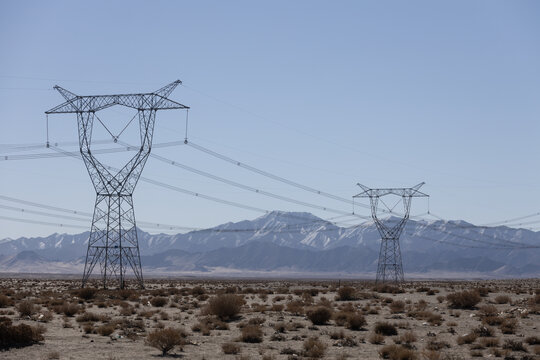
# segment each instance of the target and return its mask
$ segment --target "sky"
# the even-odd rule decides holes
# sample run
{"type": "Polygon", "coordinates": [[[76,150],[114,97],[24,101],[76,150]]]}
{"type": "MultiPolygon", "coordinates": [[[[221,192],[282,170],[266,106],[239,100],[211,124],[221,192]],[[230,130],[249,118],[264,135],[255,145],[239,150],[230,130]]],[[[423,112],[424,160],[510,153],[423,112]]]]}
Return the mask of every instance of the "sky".
{"type": "MultiPolygon", "coordinates": [[[[348,199],[361,191],[357,182],[372,188],[409,187],[426,181],[422,189],[431,198],[413,200],[411,214],[429,218],[427,211],[445,219],[460,219],[477,224],[488,224],[539,212],[540,184],[538,133],[540,129],[540,4],[535,1],[196,1],[0,1],[0,151],[5,155],[55,152],[43,147],[18,153],[12,144],[43,145],[47,137],[45,111],[63,102],[61,95],[52,89],[56,84],[80,95],[151,92],[179,78],[183,83],[168,97],[189,107],[188,141],[279,176],[348,199]]],[[[6,200],[7,197],[91,213],[96,196],[83,163],[73,157],[0,161],[0,237],[45,236],[55,232],[79,233],[90,227],[90,220],[79,221],[30,213],[31,209],[51,214],[56,212],[6,200]],[[42,224],[14,221],[7,218],[56,224],[42,224]]],[[[138,221],[198,228],[258,217],[262,213],[202,199],[140,181],[133,196],[138,221]]],[[[142,176],[187,190],[267,210],[308,211],[325,219],[339,214],[274,199],[201,176],[150,158],[142,176]]],[[[187,145],[152,149],[154,153],[182,164],[265,191],[350,213],[353,207],[261,176],[212,157],[187,145]]],[[[49,116],[49,140],[67,151],[78,151],[76,117],[70,114],[49,116]]],[[[186,111],[160,111],[157,115],[154,144],[184,140],[186,111]]],[[[134,114],[132,110],[115,107],[99,113],[100,118],[117,134],[134,114]]],[[[95,125],[94,140],[109,140],[102,148],[119,147],[99,124],[95,125]]],[[[106,164],[118,165],[127,160],[126,154],[100,156],[106,164]]],[[[137,128],[130,127],[119,140],[137,143],[137,128]]],[[[342,217],[344,227],[362,220],[342,217]]],[[[368,217],[368,209],[358,206],[354,212],[368,217]]]]}

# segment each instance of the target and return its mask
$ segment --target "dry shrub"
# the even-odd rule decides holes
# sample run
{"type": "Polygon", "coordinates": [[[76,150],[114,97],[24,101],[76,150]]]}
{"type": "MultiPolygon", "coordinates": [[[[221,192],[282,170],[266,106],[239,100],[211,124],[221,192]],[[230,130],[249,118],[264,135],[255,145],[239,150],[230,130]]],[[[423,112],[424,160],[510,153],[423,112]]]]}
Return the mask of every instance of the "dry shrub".
{"type": "Polygon", "coordinates": [[[481,298],[477,291],[464,291],[452,293],[447,295],[447,299],[449,303],[450,307],[454,308],[465,309],[471,309],[475,307],[481,300],[481,298]]]}
{"type": "Polygon", "coordinates": [[[224,354],[238,354],[240,351],[240,346],[234,343],[230,342],[222,344],[222,350],[224,354]]]}
{"type": "Polygon", "coordinates": [[[37,312],[37,308],[35,304],[30,301],[27,300],[20,302],[16,307],[21,317],[27,317],[31,316],[37,312]]]}
{"type": "Polygon", "coordinates": [[[518,323],[516,319],[512,319],[508,318],[509,319],[504,319],[499,328],[503,334],[514,334],[517,328],[518,323]]]}
{"type": "Polygon", "coordinates": [[[473,343],[477,338],[478,337],[473,331],[472,333],[461,336],[458,336],[457,340],[456,338],[456,341],[458,345],[469,344],[473,343]]]}
{"type": "Polygon", "coordinates": [[[499,339],[497,338],[482,338],[481,341],[481,345],[485,347],[498,347],[499,345],[499,339]]]}
{"type": "Polygon", "coordinates": [[[206,290],[202,287],[200,286],[196,286],[191,289],[191,294],[196,297],[202,295],[206,294],[206,290]]]}
{"type": "Polygon", "coordinates": [[[527,350],[526,348],[521,341],[516,340],[512,339],[507,339],[501,348],[506,349],[513,351],[516,351],[527,352],[527,350]]]}
{"type": "Polygon", "coordinates": [[[492,326],[497,326],[501,325],[504,321],[505,319],[499,316],[489,316],[482,318],[482,322],[485,324],[492,326]]]}
{"type": "Polygon", "coordinates": [[[94,288],[82,288],[77,291],[77,296],[81,299],[87,301],[93,299],[97,293],[98,290],[94,288]]]}
{"type": "Polygon", "coordinates": [[[420,311],[413,311],[408,313],[408,316],[410,316],[417,319],[420,319],[428,321],[431,325],[437,325],[437,326],[442,324],[443,320],[442,316],[439,314],[424,310],[420,311]]]}
{"type": "Polygon", "coordinates": [[[525,339],[525,342],[530,345],[540,345],[540,338],[536,336],[530,336],[525,339]]]}
{"type": "Polygon", "coordinates": [[[166,354],[177,346],[182,347],[186,342],[187,333],[184,330],[176,328],[165,328],[156,330],[148,334],[146,344],[162,351],[162,355],[165,356],[166,354]]]}
{"type": "Polygon", "coordinates": [[[330,319],[332,317],[332,313],[331,310],[326,307],[316,307],[318,308],[308,310],[307,312],[307,316],[311,322],[315,325],[323,325],[327,323],[330,319]]]}
{"type": "Polygon", "coordinates": [[[262,342],[263,338],[263,333],[260,325],[248,325],[244,327],[243,327],[241,331],[241,339],[243,342],[250,343],[258,343],[262,342]]]}
{"type": "Polygon", "coordinates": [[[480,307],[479,310],[479,314],[482,318],[483,317],[497,316],[498,314],[497,308],[493,305],[489,304],[491,305],[485,305],[480,307]]]}
{"type": "Polygon", "coordinates": [[[351,301],[356,300],[356,289],[352,287],[348,286],[344,286],[346,287],[340,287],[338,290],[336,300],[341,301],[351,301]]]}
{"type": "Polygon", "coordinates": [[[416,353],[412,350],[402,346],[392,344],[394,345],[389,345],[385,346],[379,351],[379,355],[384,359],[397,360],[414,360],[418,359],[416,353]]]}
{"type": "Polygon", "coordinates": [[[373,287],[373,291],[380,293],[388,293],[395,294],[402,293],[405,291],[400,288],[396,286],[388,284],[379,284],[373,287]]]}
{"type": "Polygon", "coordinates": [[[92,322],[103,321],[108,321],[109,317],[106,315],[101,315],[91,312],[84,312],[84,313],[76,317],[76,321],[82,323],[92,322]]]}
{"type": "Polygon", "coordinates": [[[303,351],[303,356],[310,358],[321,358],[324,356],[326,349],[326,345],[319,340],[315,337],[311,337],[306,340],[303,344],[304,352],[303,351]]]}
{"type": "Polygon", "coordinates": [[[473,333],[477,335],[479,337],[493,337],[494,335],[494,330],[491,328],[487,326],[483,326],[481,325],[474,329],[473,328],[473,333]]]}
{"type": "Polygon", "coordinates": [[[3,294],[0,294],[0,308],[4,308],[12,305],[12,303],[11,299],[7,296],[3,294]]]}
{"type": "Polygon", "coordinates": [[[168,302],[168,300],[167,298],[158,296],[159,297],[153,297],[150,301],[151,305],[155,307],[161,307],[165,306],[168,302]]]}
{"type": "Polygon", "coordinates": [[[494,301],[498,304],[506,304],[511,302],[511,298],[507,295],[500,295],[496,297],[495,297],[494,301]]]}
{"type": "Polygon", "coordinates": [[[376,333],[372,333],[369,338],[368,340],[371,344],[375,344],[378,345],[383,344],[385,339],[383,335],[376,333]]]}
{"type": "Polygon", "coordinates": [[[377,322],[374,328],[374,332],[381,335],[388,336],[397,335],[398,333],[396,328],[394,325],[387,322],[377,322]]]}
{"type": "Polygon", "coordinates": [[[225,321],[230,320],[236,317],[240,311],[244,301],[242,297],[237,295],[231,294],[222,294],[214,297],[209,300],[208,305],[208,313],[212,314],[225,321]]]}
{"type": "Polygon", "coordinates": [[[11,348],[29,346],[43,340],[43,336],[42,335],[46,328],[40,325],[35,327],[24,324],[13,326],[10,321],[0,321],[0,349],[5,350],[11,348]]]}
{"type": "Polygon", "coordinates": [[[444,348],[449,348],[451,347],[450,344],[444,341],[441,341],[431,340],[426,344],[426,348],[427,350],[438,351],[444,348]]]}
{"type": "Polygon", "coordinates": [[[356,313],[352,313],[354,314],[350,314],[347,318],[347,327],[351,330],[361,330],[367,323],[367,322],[363,315],[356,313]]]}
{"type": "Polygon", "coordinates": [[[77,304],[65,303],[64,304],[54,309],[57,313],[61,313],[69,317],[72,317],[79,312],[80,308],[77,304]]]}
{"type": "Polygon", "coordinates": [[[392,313],[400,313],[404,311],[405,307],[405,303],[403,301],[397,300],[399,301],[393,301],[389,306],[390,309],[392,313]]]}
{"type": "Polygon", "coordinates": [[[300,315],[304,313],[304,303],[300,300],[294,300],[289,302],[288,302],[286,306],[287,311],[295,315],[300,315]]]}
{"type": "Polygon", "coordinates": [[[107,324],[100,326],[97,330],[98,334],[102,335],[103,336],[107,336],[111,335],[114,331],[115,330],[115,326],[112,324],[107,324]]]}
{"type": "Polygon", "coordinates": [[[403,333],[399,338],[399,340],[403,343],[407,344],[411,344],[417,341],[417,337],[416,336],[412,331],[410,331],[403,333]]]}

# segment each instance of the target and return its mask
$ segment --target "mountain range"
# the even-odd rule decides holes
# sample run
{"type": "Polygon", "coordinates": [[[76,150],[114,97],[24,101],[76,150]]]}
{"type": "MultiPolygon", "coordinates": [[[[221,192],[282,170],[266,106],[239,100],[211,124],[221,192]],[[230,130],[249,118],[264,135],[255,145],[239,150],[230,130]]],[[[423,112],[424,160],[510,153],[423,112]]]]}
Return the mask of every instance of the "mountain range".
{"type": "MultiPolygon", "coordinates": [[[[145,273],[166,275],[241,276],[373,277],[376,270],[381,237],[372,221],[351,227],[343,227],[310,214],[273,211],[256,219],[223,224],[213,228],[172,235],[164,234],[151,234],[138,229],[138,235],[142,266],[145,273]]],[[[405,276],[424,278],[472,278],[540,277],[540,232],[512,228],[504,226],[492,227],[478,227],[463,221],[443,221],[409,220],[400,239],[405,276]]],[[[78,234],[55,234],[45,237],[10,239],[0,240],[0,272],[82,273],[89,232],[78,234]]],[[[397,218],[388,218],[387,223],[396,222],[397,218]]]]}

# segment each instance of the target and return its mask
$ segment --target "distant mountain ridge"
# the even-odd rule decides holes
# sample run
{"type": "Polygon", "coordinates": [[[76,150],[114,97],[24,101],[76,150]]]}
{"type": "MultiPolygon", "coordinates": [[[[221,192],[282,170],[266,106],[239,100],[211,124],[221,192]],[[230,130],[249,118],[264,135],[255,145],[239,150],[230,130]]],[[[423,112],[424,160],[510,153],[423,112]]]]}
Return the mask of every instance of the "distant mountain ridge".
{"type": "MultiPolygon", "coordinates": [[[[308,213],[292,213],[275,211],[255,219],[223,224],[213,228],[182,234],[150,234],[139,230],[139,243],[143,268],[164,273],[193,272],[210,272],[218,268],[223,269],[317,273],[371,273],[376,271],[380,238],[375,226],[369,222],[350,228],[341,227],[308,213]]],[[[400,240],[405,271],[421,274],[437,273],[468,274],[473,273],[493,277],[540,277],[540,248],[519,249],[515,244],[527,244],[540,245],[540,233],[502,226],[490,228],[474,226],[463,221],[409,221],[400,240]]],[[[55,272],[78,271],[84,263],[89,232],[78,234],[54,234],[47,237],[8,239],[0,240],[0,271],[28,272],[40,268],[55,272]]]]}

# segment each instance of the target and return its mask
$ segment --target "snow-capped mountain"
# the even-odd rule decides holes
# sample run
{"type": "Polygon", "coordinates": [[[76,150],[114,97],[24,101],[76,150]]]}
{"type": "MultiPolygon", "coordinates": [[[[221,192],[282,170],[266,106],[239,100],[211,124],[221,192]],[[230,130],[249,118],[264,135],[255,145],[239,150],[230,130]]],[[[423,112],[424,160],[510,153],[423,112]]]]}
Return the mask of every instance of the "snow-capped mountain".
{"type": "MultiPolygon", "coordinates": [[[[139,242],[143,266],[149,268],[161,268],[164,272],[185,271],[206,271],[211,268],[247,269],[265,271],[274,270],[312,272],[341,272],[358,273],[375,271],[380,243],[380,237],[376,227],[371,221],[352,227],[342,227],[308,213],[295,213],[275,211],[255,219],[223,224],[213,228],[175,235],[151,234],[139,230],[139,242]]],[[[463,221],[419,221],[409,220],[400,239],[405,272],[432,273],[436,272],[485,274],[489,276],[540,276],[540,233],[502,226],[496,227],[478,227],[463,221]]],[[[74,235],[54,234],[47,237],[10,239],[0,240],[0,271],[22,271],[35,269],[37,263],[44,265],[49,262],[51,271],[57,272],[78,269],[86,252],[88,232],[74,235]]],[[[390,217],[387,221],[391,224],[398,220],[390,217]]]]}

